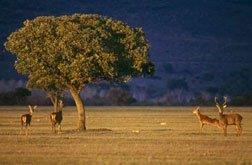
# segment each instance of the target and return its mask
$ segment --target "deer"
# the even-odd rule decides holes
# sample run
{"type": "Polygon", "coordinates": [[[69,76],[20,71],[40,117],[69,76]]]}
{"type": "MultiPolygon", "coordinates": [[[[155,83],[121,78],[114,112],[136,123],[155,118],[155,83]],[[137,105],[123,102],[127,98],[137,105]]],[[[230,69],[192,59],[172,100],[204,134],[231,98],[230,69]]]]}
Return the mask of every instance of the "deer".
{"type": "Polygon", "coordinates": [[[203,115],[200,111],[199,108],[201,107],[196,107],[198,108],[194,109],[192,113],[193,113],[198,117],[200,124],[200,131],[202,134],[203,127],[204,125],[208,125],[217,126],[219,128],[220,128],[219,121],[218,119],[208,117],[207,115],[203,115]]]}
{"type": "Polygon", "coordinates": [[[32,118],[33,113],[37,107],[38,106],[33,106],[29,105],[28,108],[29,106],[29,114],[25,114],[21,115],[20,120],[21,118],[21,130],[20,134],[25,126],[26,129],[26,137],[28,134],[29,128],[31,124],[32,118]]]}
{"type": "Polygon", "coordinates": [[[218,109],[219,115],[220,126],[221,126],[223,130],[224,136],[227,136],[227,126],[230,125],[234,125],[236,126],[237,136],[240,136],[242,134],[242,130],[241,123],[243,118],[240,114],[236,113],[228,114],[224,114],[224,110],[227,106],[227,97],[223,97],[224,99],[224,100],[223,104],[220,104],[217,99],[217,97],[215,97],[215,101],[217,109],[218,109]]]}
{"type": "Polygon", "coordinates": [[[58,126],[58,130],[61,131],[61,123],[63,119],[62,112],[62,110],[64,106],[62,99],[61,101],[60,99],[59,104],[59,108],[57,112],[53,112],[50,114],[50,118],[52,129],[52,131],[56,133],[57,132],[55,127],[56,127],[57,124],[58,126]]]}

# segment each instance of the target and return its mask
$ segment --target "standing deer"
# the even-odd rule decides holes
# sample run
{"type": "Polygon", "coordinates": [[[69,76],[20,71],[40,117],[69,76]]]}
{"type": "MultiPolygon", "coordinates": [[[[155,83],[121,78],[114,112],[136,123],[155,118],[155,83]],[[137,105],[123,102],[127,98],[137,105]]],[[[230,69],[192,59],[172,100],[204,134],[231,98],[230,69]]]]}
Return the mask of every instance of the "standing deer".
{"type": "Polygon", "coordinates": [[[37,107],[38,106],[33,106],[29,105],[28,108],[29,106],[29,114],[25,114],[21,115],[21,130],[20,134],[22,131],[24,126],[26,129],[26,137],[28,134],[29,128],[31,124],[32,116],[33,113],[37,107]]]}
{"type": "Polygon", "coordinates": [[[58,112],[54,112],[50,114],[50,118],[52,126],[52,131],[56,133],[56,125],[58,125],[58,130],[61,131],[61,123],[63,119],[62,112],[62,110],[64,106],[62,99],[61,101],[60,99],[59,103],[59,107],[58,112]]]}
{"type": "Polygon", "coordinates": [[[219,117],[220,125],[222,128],[225,136],[227,136],[227,126],[230,125],[236,125],[237,135],[238,136],[239,136],[243,133],[242,132],[241,122],[243,118],[240,114],[237,113],[233,114],[224,114],[224,110],[227,106],[227,97],[224,97],[224,103],[222,104],[218,103],[217,98],[216,96],[215,99],[216,106],[218,109],[219,113],[219,117]]]}
{"type": "Polygon", "coordinates": [[[219,124],[219,120],[214,118],[211,118],[207,116],[200,113],[199,107],[195,108],[197,109],[194,109],[192,113],[196,114],[197,118],[198,117],[200,124],[200,132],[202,132],[203,127],[206,123],[206,125],[218,126],[216,127],[220,128],[219,124]]]}

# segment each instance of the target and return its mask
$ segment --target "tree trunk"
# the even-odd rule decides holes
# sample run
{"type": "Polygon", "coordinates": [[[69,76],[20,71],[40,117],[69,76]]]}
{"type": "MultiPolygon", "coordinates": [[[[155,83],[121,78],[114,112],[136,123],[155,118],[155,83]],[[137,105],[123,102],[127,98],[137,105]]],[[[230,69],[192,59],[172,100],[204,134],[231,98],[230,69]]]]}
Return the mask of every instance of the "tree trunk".
{"type": "Polygon", "coordinates": [[[49,93],[46,95],[48,95],[52,103],[54,108],[54,112],[58,112],[58,98],[53,95],[49,93]]]}
{"type": "Polygon", "coordinates": [[[58,98],[56,98],[58,97],[54,98],[54,103],[53,104],[54,108],[54,112],[58,112],[58,98]]]}
{"type": "Polygon", "coordinates": [[[75,102],[78,114],[78,130],[81,131],[86,130],[86,118],[85,113],[84,104],[80,96],[80,93],[75,88],[71,87],[70,90],[70,92],[75,102]]]}

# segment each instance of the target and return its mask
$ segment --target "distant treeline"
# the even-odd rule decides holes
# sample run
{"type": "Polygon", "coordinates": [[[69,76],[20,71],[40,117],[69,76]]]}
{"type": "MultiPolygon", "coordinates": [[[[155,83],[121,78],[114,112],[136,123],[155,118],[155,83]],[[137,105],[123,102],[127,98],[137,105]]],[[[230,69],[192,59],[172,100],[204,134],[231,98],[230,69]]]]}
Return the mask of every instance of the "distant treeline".
{"type": "MultiPolygon", "coordinates": [[[[173,106],[176,105],[204,105],[206,106],[214,104],[214,97],[217,96],[221,97],[226,96],[228,97],[229,105],[234,106],[252,106],[252,70],[248,68],[242,68],[233,72],[222,79],[225,79],[222,84],[217,86],[213,81],[214,77],[213,74],[207,73],[194,79],[186,77],[179,78],[175,75],[173,66],[169,64],[164,66],[167,72],[169,72],[170,77],[164,77],[159,80],[152,77],[149,81],[153,81],[155,83],[141,83],[146,80],[140,80],[130,84],[113,84],[106,82],[101,82],[97,84],[89,84],[81,94],[81,96],[84,100],[86,105],[138,105],[169,105],[173,106]],[[166,81],[166,85],[164,86],[157,83],[161,82],[162,83],[166,81]],[[206,84],[204,87],[200,84],[206,84]]],[[[34,90],[30,91],[25,88],[27,82],[19,80],[0,80],[0,105],[25,105],[30,104],[47,105],[51,105],[50,100],[42,90],[34,90]]],[[[68,105],[74,105],[72,98],[68,92],[65,92],[64,97],[65,102],[68,105]]]]}
{"type": "MultiPolygon", "coordinates": [[[[176,80],[175,79],[176,83],[169,83],[174,89],[167,90],[163,95],[157,96],[151,98],[149,95],[155,93],[154,89],[152,87],[148,88],[131,88],[126,85],[113,85],[106,83],[102,83],[98,85],[89,85],[81,95],[84,100],[86,105],[99,106],[123,106],[132,105],[136,106],[138,105],[173,106],[182,106],[193,105],[191,106],[202,105],[207,106],[214,105],[214,98],[217,94],[209,92],[196,93],[192,94],[187,89],[183,79],[180,80],[176,80]]],[[[34,90],[30,91],[24,87],[25,83],[17,82],[12,80],[11,82],[5,81],[5,83],[0,81],[1,86],[0,91],[0,105],[29,105],[27,104],[35,105],[33,104],[42,105],[51,105],[50,99],[46,95],[44,91],[38,90],[34,90]],[[10,91],[3,90],[4,84],[12,87],[10,91]],[[13,86],[17,86],[16,88],[13,86]]],[[[227,95],[230,106],[252,106],[252,92],[248,91],[240,95],[227,95]]],[[[64,102],[68,105],[74,105],[74,102],[68,92],[65,92],[64,97],[64,102]]]]}

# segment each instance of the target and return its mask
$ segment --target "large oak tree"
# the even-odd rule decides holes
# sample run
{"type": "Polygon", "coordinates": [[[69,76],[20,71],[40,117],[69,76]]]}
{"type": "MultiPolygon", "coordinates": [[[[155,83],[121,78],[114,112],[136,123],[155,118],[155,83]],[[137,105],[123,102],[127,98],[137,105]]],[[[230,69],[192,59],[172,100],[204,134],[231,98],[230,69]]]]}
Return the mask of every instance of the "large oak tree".
{"type": "Polygon", "coordinates": [[[78,126],[79,130],[86,130],[84,103],[80,96],[80,92],[86,84],[102,80],[121,82],[127,82],[133,77],[154,73],[154,66],[151,62],[149,56],[149,46],[142,28],[133,28],[122,22],[104,16],[89,14],[76,14],[56,17],[54,16],[44,16],[38,17],[32,20],[26,20],[21,28],[14,32],[9,36],[5,45],[6,49],[16,56],[15,68],[20,73],[28,76],[28,83],[32,87],[36,87],[48,89],[48,87],[54,87],[51,89],[69,90],[76,104],[78,115],[78,126]]]}

